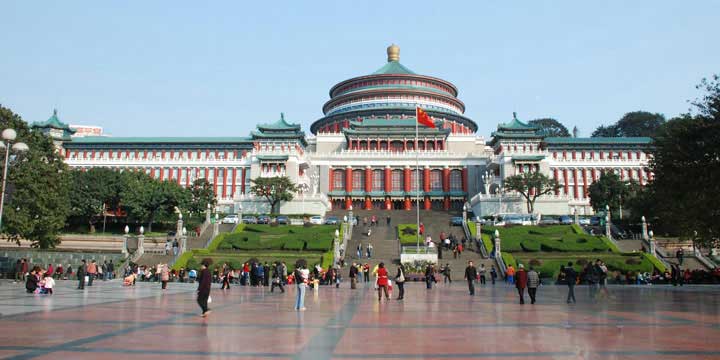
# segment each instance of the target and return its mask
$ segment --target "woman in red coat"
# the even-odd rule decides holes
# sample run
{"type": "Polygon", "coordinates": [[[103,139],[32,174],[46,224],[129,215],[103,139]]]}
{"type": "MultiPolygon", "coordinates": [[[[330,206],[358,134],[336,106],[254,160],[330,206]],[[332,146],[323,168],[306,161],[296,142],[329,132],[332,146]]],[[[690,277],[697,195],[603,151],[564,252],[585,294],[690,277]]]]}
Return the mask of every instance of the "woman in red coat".
{"type": "Polygon", "coordinates": [[[518,269],[515,275],[515,282],[520,298],[520,304],[524,304],[524,295],[525,289],[527,285],[528,280],[527,273],[524,268],[523,264],[519,264],[518,269]]]}
{"type": "Polygon", "coordinates": [[[379,302],[382,298],[382,293],[384,292],[386,300],[389,300],[388,289],[388,273],[384,266],[383,261],[378,265],[377,276],[378,292],[378,296],[379,302]]]}

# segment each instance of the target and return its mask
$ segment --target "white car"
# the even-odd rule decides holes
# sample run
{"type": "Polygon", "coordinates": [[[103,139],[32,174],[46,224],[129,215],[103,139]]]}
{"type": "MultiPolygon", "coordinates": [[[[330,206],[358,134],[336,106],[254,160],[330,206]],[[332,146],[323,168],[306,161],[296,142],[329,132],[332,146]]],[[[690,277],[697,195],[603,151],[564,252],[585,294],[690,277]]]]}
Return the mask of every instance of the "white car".
{"type": "Polygon", "coordinates": [[[232,215],[227,215],[227,216],[223,218],[221,222],[224,224],[238,224],[239,220],[239,219],[238,215],[234,214],[230,214],[232,215]]]}
{"type": "Polygon", "coordinates": [[[316,225],[321,225],[325,222],[324,221],[322,217],[323,216],[312,216],[310,219],[310,223],[316,225]]]}

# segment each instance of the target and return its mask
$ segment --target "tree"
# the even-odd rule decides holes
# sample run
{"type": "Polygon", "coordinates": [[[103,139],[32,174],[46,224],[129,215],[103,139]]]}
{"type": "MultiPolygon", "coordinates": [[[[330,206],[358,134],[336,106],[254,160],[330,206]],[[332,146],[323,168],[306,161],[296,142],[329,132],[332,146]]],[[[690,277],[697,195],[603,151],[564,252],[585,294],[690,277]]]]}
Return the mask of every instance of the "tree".
{"type": "Polygon", "coordinates": [[[529,121],[529,124],[536,126],[540,128],[537,134],[547,137],[571,137],[570,133],[566,127],[561,123],[557,120],[552,118],[542,118],[529,121]]]}
{"type": "Polygon", "coordinates": [[[703,97],[692,102],[696,114],[687,114],[669,121],[662,127],[655,138],[652,160],[650,166],[655,176],[650,185],[656,195],[655,200],[659,219],[665,223],[672,222],[676,224],[679,235],[693,238],[698,244],[709,248],[718,246],[720,234],[720,206],[720,181],[720,126],[720,80],[716,74],[711,80],[704,79],[697,88],[705,91],[703,97]]]}
{"type": "Polygon", "coordinates": [[[608,126],[600,126],[592,133],[591,137],[650,137],[654,136],[660,127],[666,122],[665,117],[661,114],[642,111],[628,112],[619,120],[615,124],[608,126]]]}
{"type": "Polygon", "coordinates": [[[86,171],[75,170],[70,172],[71,176],[70,207],[70,215],[74,220],[88,225],[91,233],[95,231],[95,224],[107,209],[118,209],[121,201],[120,195],[125,187],[124,178],[126,178],[116,171],[106,168],[92,168],[86,171]]]}
{"type": "Polygon", "coordinates": [[[606,172],[601,175],[599,179],[588,186],[588,192],[590,199],[590,204],[595,211],[604,211],[608,205],[613,214],[620,209],[623,203],[629,200],[635,192],[635,187],[630,182],[621,180],[617,174],[610,172],[606,172]]]}
{"type": "Polygon", "coordinates": [[[1,233],[10,241],[19,243],[21,239],[30,240],[33,247],[52,248],[60,242],[58,235],[64,226],[69,210],[69,191],[70,183],[67,167],[58,153],[51,139],[39,132],[31,131],[26,123],[9,109],[0,106],[0,129],[12,128],[17,131],[17,141],[21,141],[29,145],[29,151],[22,153],[12,152],[8,170],[6,196],[1,233]]]}
{"type": "Polygon", "coordinates": [[[291,201],[293,198],[293,193],[297,192],[297,188],[288,177],[262,177],[251,180],[250,192],[256,196],[263,197],[268,201],[272,213],[280,212],[277,206],[281,201],[291,201]]]}
{"type": "Polygon", "coordinates": [[[147,224],[147,231],[152,232],[152,224],[162,217],[172,217],[176,207],[184,209],[190,204],[191,193],[174,182],[168,181],[161,181],[150,178],[146,173],[122,173],[126,177],[127,185],[121,194],[123,204],[123,208],[127,211],[129,220],[135,220],[147,224]]]}
{"type": "Polygon", "coordinates": [[[192,184],[190,188],[191,198],[191,202],[189,206],[189,209],[192,214],[201,214],[206,211],[208,204],[214,209],[217,203],[217,199],[214,192],[213,187],[206,179],[197,179],[192,184]]]}
{"type": "Polygon", "coordinates": [[[505,179],[504,186],[507,191],[515,191],[521,194],[526,200],[526,202],[528,213],[533,214],[535,201],[541,196],[557,190],[560,187],[556,180],[552,179],[541,173],[537,172],[526,172],[524,173],[512,176],[505,179]]]}

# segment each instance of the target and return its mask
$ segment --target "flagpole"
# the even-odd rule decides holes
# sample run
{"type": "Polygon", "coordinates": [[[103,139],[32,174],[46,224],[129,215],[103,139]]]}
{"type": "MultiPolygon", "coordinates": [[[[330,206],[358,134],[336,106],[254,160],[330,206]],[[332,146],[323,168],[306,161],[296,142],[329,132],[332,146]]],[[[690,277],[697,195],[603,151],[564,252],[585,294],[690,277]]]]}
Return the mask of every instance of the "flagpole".
{"type": "Polygon", "coordinates": [[[419,179],[420,175],[419,170],[419,162],[418,133],[419,124],[418,111],[419,108],[416,105],[415,137],[415,141],[416,163],[416,169],[415,173],[416,177],[416,221],[417,231],[416,248],[416,252],[419,253],[420,231],[420,225],[419,218],[420,220],[419,198],[419,194],[420,190],[419,185],[419,179]]]}

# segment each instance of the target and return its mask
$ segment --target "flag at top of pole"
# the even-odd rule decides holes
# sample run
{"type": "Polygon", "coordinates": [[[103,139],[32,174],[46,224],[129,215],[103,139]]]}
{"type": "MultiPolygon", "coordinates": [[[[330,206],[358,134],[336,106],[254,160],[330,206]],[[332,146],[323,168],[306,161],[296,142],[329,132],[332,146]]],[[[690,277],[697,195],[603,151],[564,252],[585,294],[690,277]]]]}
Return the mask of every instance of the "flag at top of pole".
{"type": "Polygon", "coordinates": [[[416,107],[416,115],[417,121],[418,123],[430,128],[436,128],[434,123],[430,117],[424,110],[419,107],[416,107]]]}

